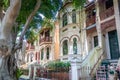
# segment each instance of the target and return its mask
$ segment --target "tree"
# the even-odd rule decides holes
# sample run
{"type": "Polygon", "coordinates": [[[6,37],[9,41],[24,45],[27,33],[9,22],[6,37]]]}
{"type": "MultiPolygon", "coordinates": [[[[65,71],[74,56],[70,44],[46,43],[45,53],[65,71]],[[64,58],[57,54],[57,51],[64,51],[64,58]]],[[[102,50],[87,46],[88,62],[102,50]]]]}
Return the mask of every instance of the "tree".
{"type": "Polygon", "coordinates": [[[33,31],[32,29],[35,28],[36,25],[34,25],[36,22],[39,23],[43,22],[41,16],[39,15],[40,13],[44,15],[46,17],[50,19],[50,18],[54,18],[54,16],[59,8],[61,4],[61,0],[28,0],[0,0],[0,33],[0,68],[0,80],[16,80],[16,73],[17,67],[15,62],[16,62],[14,55],[16,51],[22,47],[22,42],[26,33],[26,32],[33,31]],[[17,36],[20,32],[21,34],[18,41],[16,40],[17,36]]]}

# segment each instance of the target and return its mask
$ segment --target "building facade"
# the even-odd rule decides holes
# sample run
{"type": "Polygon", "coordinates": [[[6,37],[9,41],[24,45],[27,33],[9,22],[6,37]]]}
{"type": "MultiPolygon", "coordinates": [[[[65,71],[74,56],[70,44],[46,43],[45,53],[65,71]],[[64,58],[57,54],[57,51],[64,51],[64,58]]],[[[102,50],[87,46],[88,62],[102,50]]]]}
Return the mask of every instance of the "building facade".
{"type": "Polygon", "coordinates": [[[64,1],[63,4],[62,8],[60,9],[58,17],[59,19],[59,30],[60,28],[59,34],[60,34],[59,38],[60,38],[59,40],[60,44],[59,49],[60,47],[60,57],[59,57],[61,61],[69,61],[72,56],[76,56],[76,55],[80,57],[80,34],[79,19],[79,11],[74,8],[71,1],[69,0],[68,1],[64,1]]]}
{"type": "Polygon", "coordinates": [[[60,36],[60,60],[62,61],[66,61],[64,60],[70,61],[72,57],[73,58],[78,57],[80,60],[81,64],[80,69],[86,69],[90,68],[90,69],[80,73],[80,76],[85,78],[86,77],[91,77],[95,76],[96,73],[98,68],[99,67],[103,65],[117,65],[118,61],[118,60],[120,57],[120,26],[119,28],[120,24],[119,6],[120,1],[118,0],[94,0],[88,1],[83,10],[77,9],[78,10],[74,9],[74,8],[71,3],[71,0],[66,0],[63,4],[63,6],[61,10],[59,12],[59,18],[60,36]]]}
{"type": "Polygon", "coordinates": [[[118,60],[120,56],[120,0],[91,0],[93,1],[87,3],[83,9],[84,10],[76,9],[74,8],[72,3],[71,1],[73,0],[65,0],[62,7],[61,8],[58,13],[58,19],[55,23],[55,27],[51,32],[49,28],[42,28],[40,32],[39,40],[36,44],[35,48],[33,49],[27,50],[26,59],[27,62],[33,62],[35,61],[37,64],[43,64],[43,65],[50,61],[57,60],[65,61],[69,61],[73,58],[79,58],[79,59],[81,63],[80,69],[81,69],[86,67],[90,69],[83,72],[80,71],[80,77],[92,77],[96,74],[98,67],[106,62],[110,64],[115,64],[117,65],[118,60]],[[32,60],[33,58],[35,60],[33,61],[32,60]]]}

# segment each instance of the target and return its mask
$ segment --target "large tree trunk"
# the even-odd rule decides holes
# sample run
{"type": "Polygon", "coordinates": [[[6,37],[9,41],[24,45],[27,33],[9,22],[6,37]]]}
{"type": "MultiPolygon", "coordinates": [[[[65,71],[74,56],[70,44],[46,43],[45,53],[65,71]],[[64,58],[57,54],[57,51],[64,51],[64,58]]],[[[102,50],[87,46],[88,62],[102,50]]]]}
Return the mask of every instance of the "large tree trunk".
{"type": "MultiPolygon", "coordinates": [[[[11,32],[16,19],[19,13],[21,5],[21,0],[10,0],[10,6],[6,12],[4,18],[3,18],[1,22],[0,20],[0,28],[1,26],[0,31],[0,80],[17,80],[16,75],[17,66],[15,60],[14,54],[18,48],[22,48],[18,46],[20,46],[20,44],[19,44],[15,46],[13,43],[12,34],[11,32]]],[[[24,28],[20,37],[20,43],[21,43],[25,34],[25,33],[29,26],[28,26],[36,13],[38,10],[40,6],[40,1],[42,0],[37,0],[37,2],[33,12],[30,15],[27,20],[24,28]]],[[[14,36],[16,36],[15,34],[14,36]]]]}
{"type": "Polygon", "coordinates": [[[2,39],[9,40],[10,42],[11,37],[10,39],[11,31],[12,29],[16,19],[19,13],[21,6],[21,0],[9,0],[11,1],[10,4],[10,5],[6,12],[4,17],[0,26],[1,27],[1,31],[0,38],[2,39]]]}
{"type": "Polygon", "coordinates": [[[8,55],[4,57],[1,57],[0,59],[1,63],[0,64],[1,64],[0,69],[0,80],[17,80],[16,75],[16,71],[17,69],[16,64],[15,60],[16,61],[13,55],[8,55]]]}
{"type": "Polygon", "coordinates": [[[16,76],[16,72],[17,66],[16,68],[17,64],[16,66],[15,62],[16,64],[13,50],[13,45],[12,41],[11,32],[12,29],[16,19],[19,13],[21,6],[21,0],[10,0],[10,5],[5,14],[3,18],[4,19],[0,19],[0,80],[17,80],[16,76]]]}

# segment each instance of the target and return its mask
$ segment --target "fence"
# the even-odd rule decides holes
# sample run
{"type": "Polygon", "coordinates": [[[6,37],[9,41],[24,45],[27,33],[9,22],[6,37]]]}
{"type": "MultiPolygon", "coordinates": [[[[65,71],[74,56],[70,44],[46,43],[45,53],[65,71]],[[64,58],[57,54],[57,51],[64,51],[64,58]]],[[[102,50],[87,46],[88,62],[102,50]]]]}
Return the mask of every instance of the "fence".
{"type": "Polygon", "coordinates": [[[56,72],[45,69],[37,69],[36,76],[36,77],[45,78],[53,80],[70,80],[69,76],[69,72],[64,72],[66,71],[62,72],[56,72]]]}
{"type": "Polygon", "coordinates": [[[83,67],[79,69],[78,68],[79,80],[91,80],[91,76],[90,78],[89,74],[91,70],[91,67],[87,66],[85,66],[83,67]]]}
{"type": "MultiPolygon", "coordinates": [[[[95,76],[91,76],[89,73],[91,70],[91,68],[86,66],[86,67],[81,68],[78,70],[80,77],[79,75],[79,80],[120,80],[119,78],[120,76],[120,72],[118,69],[117,71],[116,65],[106,65],[108,66],[105,65],[103,66],[99,66],[96,70],[96,74],[93,75],[95,76]]],[[[120,70],[120,67],[118,67],[119,68],[120,70]]]]}

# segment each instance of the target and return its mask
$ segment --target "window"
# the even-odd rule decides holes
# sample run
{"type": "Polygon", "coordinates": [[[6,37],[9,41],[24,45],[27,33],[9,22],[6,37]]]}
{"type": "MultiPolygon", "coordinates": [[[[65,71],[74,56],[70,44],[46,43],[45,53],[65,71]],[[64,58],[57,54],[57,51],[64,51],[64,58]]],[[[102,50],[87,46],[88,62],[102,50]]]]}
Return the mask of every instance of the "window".
{"type": "Polygon", "coordinates": [[[96,14],[96,12],[95,7],[92,11],[92,16],[95,16],[96,14]]]}
{"type": "Polygon", "coordinates": [[[113,0],[107,0],[105,3],[106,9],[107,9],[113,6],[113,0]]]}
{"type": "Polygon", "coordinates": [[[29,53],[27,56],[27,62],[29,62],[29,53]]]}
{"type": "Polygon", "coordinates": [[[73,54],[77,54],[77,39],[75,37],[73,40],[73,54]]]}
{"type": "Polygon", "coordinates": [[[98,36],[94,36],[94,47],[98,46],[98,36]]]}
{"type": "Polygon", "coordinates": [[[35,55],[35,60],[37,60],[37,51],[35,55]]]}
{"type": "Polygon", "coordinates": [[[34,56],[32,52],[30,55],[30,60],[32,63],[33,59],[34,56]]]}
{"type": "Polygon", "coordinates": [[[76,23],[76,11],[74,9],[72,12],[72,22],[75,23],[76,23]]]}
{"type": "Polygon", "coordinates": [[[41,60],[43,60],[44,53],[44,49],[42,49],[41,52],[41,60]]]}
{"type": "Polygon", "coordinates": [[[63,43],[63,55],[67,55],[68,53],[68,41],[66,39],[63,43]]]}
{"type": "Polygon", "coordinates": [[[63,28],[66,24],[67,26],[67,14],[66,12],[63,16],[63,28]]]}
{"type": "Polygon", "coordinates": [[[40,60],[40,52],[38,52],[38,60],[40,60]]]}
{"type": "Polygon", "coordinates": [[[47,48],[47,59],[49,59],[49,48],[47,48]]]}

